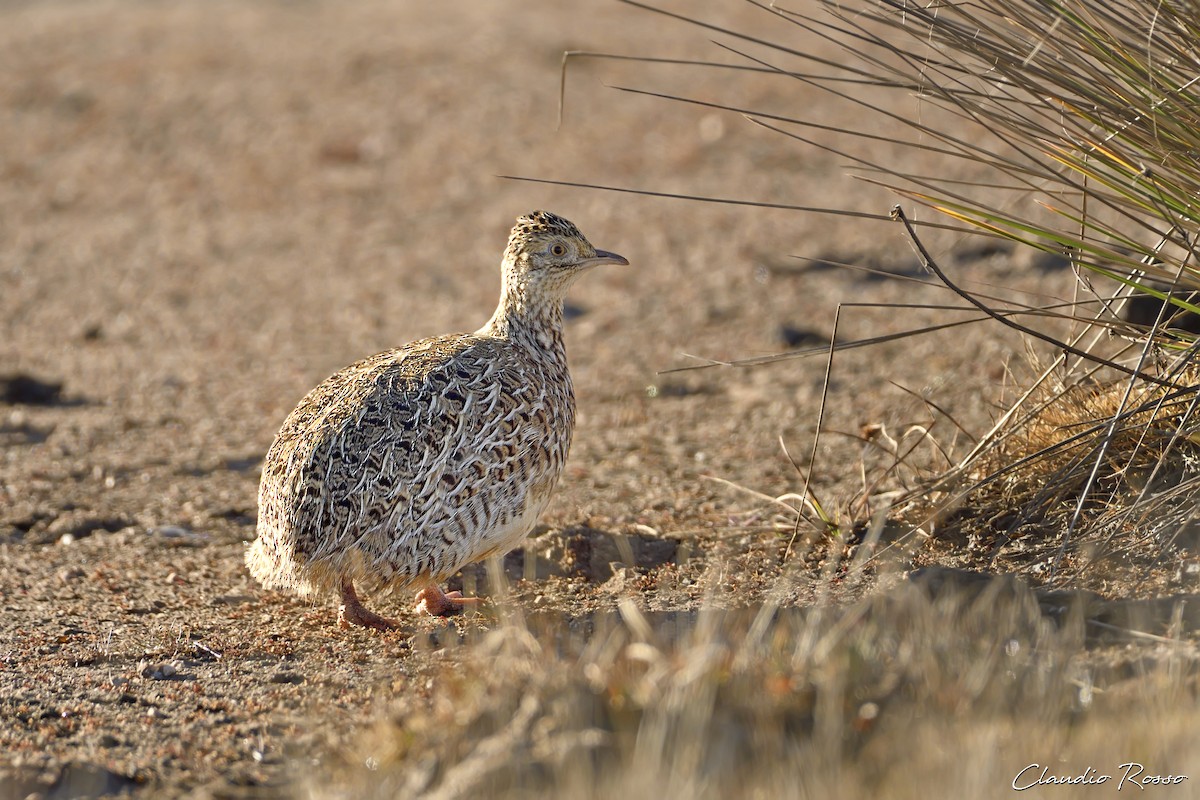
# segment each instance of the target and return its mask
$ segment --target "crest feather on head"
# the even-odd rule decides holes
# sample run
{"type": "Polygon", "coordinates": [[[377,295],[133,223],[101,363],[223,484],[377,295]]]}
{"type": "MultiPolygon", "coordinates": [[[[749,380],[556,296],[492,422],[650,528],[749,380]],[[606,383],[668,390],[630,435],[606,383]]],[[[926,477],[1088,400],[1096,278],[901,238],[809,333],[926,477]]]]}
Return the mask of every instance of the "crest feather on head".
{"type": "Polygon", "coordinates": [[[506,257],[514,257],[521,251],[552,236],[576,239],[591,248],[590,244],[574,223],[553,213],[541,209],[519,217],[511,231],[505,254],[506,257]]]}
{"type": "Polygon", "coordinates": [[[542,210],[536,210],[528,214],[519,217],[510,235],[515,236],[519,235],[532,236],[543,234],[554,234],[571,237],[584,238],[578,228],[570,221],[553,213],[542,210]]]}

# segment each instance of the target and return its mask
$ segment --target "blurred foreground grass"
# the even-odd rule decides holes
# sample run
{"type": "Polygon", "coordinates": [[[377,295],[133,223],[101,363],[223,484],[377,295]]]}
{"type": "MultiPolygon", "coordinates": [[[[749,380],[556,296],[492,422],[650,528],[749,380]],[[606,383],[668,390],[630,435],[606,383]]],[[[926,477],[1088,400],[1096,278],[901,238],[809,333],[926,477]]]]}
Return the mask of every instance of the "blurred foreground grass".
{"type": "MultiPolygon", "coordinates": [[[[508,616],[490,631],[438,644],[444,671],[435,678],[429,695],[404,690],[373,728],[349,741],[329,774],[310,789],[314,797],[614,797],[647,798],[797,797],[996,797],[1049,777],[1110,776],[1107,789],[1116,788],[1130,763],[1144,767],[1141,776],[1186,774],[1200,763],[1200,741],[1192,734],[1197,706],[1196,645],[1150,635],[1098,636],[1081,601],[1038,597],[1018,582],[941,573],[896,583],[848,606],[643,613],[627,598],[616,612],[573,620],[554,613],[508,616]]],[[[1094,797],[1095,785],[1053,787],[1056,797],[1094,797]]],[[[1168,796],[1194,796],[1200,775],[1190,775],[1168,796]]]]}

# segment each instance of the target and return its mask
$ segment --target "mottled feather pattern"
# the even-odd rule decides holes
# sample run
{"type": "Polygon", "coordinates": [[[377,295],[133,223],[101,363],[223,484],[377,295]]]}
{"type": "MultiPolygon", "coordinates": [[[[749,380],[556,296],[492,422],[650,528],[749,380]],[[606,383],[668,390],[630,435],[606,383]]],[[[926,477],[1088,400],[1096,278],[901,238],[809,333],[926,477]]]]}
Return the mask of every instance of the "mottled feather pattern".
{"type": "Polygon", "coordinates": [[[439,581],[489,553],[510,550],[529,532],[511,526],[529,504],[542,510],[566,460],[574,421],[574,398],[560,342],[558,356],[531,361],[522,345],[478,333],[424,340],[365,359],[336,373],[307,395],[286,420],[267,457],[260,496],[259,541],[277,544],[268,561],[282,568],[256,575],[265,585],[294,585],[302,594],[335,589],[344,574],[370,585],[411,584],[427,577],[439,581]],[[278,563],[284,553],[292,563],[278,563]],[[475,530],[491,534],[473,538],[475,530]]]}

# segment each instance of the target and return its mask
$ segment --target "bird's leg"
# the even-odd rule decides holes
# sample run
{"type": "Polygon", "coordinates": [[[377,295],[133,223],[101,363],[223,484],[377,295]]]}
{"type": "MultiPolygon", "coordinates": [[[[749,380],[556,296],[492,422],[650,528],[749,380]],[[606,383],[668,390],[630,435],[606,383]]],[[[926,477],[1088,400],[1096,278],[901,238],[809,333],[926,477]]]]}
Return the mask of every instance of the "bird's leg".
{"type": "Polygon", "coordinates": [[[338,614],[339,625],[344,628],[354,625],[382,630],[392,629],[398,627],[398,623],[370,611],[363,606],[354,589],[350,579],[346,578],[342,580],[341,595],[342,602],[338,614]]]}
{"type": "Polygon", "coordinates": [[[462,613],[465,605],[479,603],[481,598],[473,597],[463,597],[461,592],[456,591],[444,593],[435,582],[431,582],[415,596],[418,602],[415,611],[419,613],[424,612],[434,616],[450,616],[462,613]]]}

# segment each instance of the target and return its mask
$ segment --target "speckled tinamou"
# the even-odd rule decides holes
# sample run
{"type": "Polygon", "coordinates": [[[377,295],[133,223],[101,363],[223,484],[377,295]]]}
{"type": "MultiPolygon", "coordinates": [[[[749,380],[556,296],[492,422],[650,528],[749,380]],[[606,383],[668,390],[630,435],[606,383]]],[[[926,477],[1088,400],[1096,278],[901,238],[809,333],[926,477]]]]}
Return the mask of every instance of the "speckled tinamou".
{"type": "Polygon", "coordinates": [[[538,210],[517,220],[503,255],[501,300],[491,319],[476,332],[428,338],[364,359],[334,374],[306,395],[284,422],[267,455],[260,484],[257,537],[245,554],[250,573],[265,586],[302,594],[338,593],[341,623],[388,629],[396,624],[364,608],[354,584],[372,589],[419,587],[417,610],[439,615],[455,613],[474,599],[443,593],[439,584],[464,566],[513,548],[527,536],[549,499],[566,460],[575,421],[574,395],[564,347],[562,326],[564,293],[579,275],[596,265],[629,263],[619,255],[595,249],[569,220],[538,210]]]}

